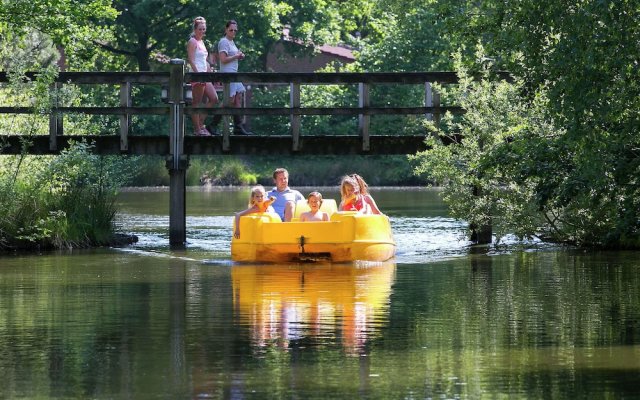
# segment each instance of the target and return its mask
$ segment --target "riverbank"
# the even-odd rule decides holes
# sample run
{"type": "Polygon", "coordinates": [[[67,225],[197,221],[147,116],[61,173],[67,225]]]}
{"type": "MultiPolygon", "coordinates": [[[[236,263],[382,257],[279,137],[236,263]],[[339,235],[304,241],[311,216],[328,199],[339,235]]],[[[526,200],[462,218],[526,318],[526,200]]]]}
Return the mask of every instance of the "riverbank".
{"type": "MultiPolygon", "coordinates": [[[[261,184],[267,186],[273,185],[272,173],[275,169],[281,167],[287,168],[290,174],[290,186],[330,186],[339,184],[342,176],[346,174],[358,173],[372,186],[427,186],[429,181],[414,174],[414,166],[406,156],[325,156],[293,157],[257,156],[247,157],[222,155],[214,157],[195,156],[190,157],[186,177],[186,185],[191,186],[205,185],[213,186],[246,185],[261,184]]],[[[142,156],[136,162],[138,172],[128,184],[141,187],[169,186],[169,177],[164,161],[156,157],[142,156]]]]}
{"type": "Polygon", "coordinates": [[[0,247],[0,254],[8,254],[30,252],[50,251],[55,250],[80,248],[84,249],[89,248],[112,247],[125,247],[136,243],[140,240],[137,235],[124,233],[114,233],[112,237],[105,241],[94,243],[85,243],[77,245],[70,244],[62,247],[58,246],[51,240],[30,241],[26,240],[8,240],[4,242],[2,247],[0,247]]]}

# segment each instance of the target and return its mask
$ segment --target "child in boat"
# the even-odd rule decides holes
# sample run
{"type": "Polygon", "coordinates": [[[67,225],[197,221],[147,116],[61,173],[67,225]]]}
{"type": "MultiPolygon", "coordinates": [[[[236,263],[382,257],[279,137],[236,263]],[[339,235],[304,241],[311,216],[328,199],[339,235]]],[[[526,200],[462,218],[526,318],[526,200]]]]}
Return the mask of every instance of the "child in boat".
{"type": "Polygon", "coordinates": [[[340,188],[342,200],[339,206],[339,211],[357,211],[364,214],[370,214],[371,210],[360,191],[360,186],[357,180],[352,176],[344,176],[341,181],[341,186],[340,188]]]}
{"type": "Polygon", "coordinates": [[[261,185],[257,185],[251,188],[251,195],[248,208],[235,214],[235,227],[234,238],[240,238],[240,217],[254,213],[270,212],[275,213],[275,211],[271,205],[275,201],[275,197],[271,197],[265,201],[266,195],[265,188],[261,185]]]}
{"type": "Polygon", "coordinates": [[[363,197],[364,201],[369,205],[370,210],[372,214],[383,214],[378,207],[375,201],[368,191],[368,185],[360,175],[355,174],[350,175],[356,180],[360,187],[360,192],[363,197]]]}
{"type": "Polygon", "coordinates": [[[329,217],[328,213],[320,210],[323,201],[321,193],[317,191],[314,191],[309,194],[307,198],[307,202],[311,210],[300,215],[300,222],[325,221],[329,221],[329,217]]]}

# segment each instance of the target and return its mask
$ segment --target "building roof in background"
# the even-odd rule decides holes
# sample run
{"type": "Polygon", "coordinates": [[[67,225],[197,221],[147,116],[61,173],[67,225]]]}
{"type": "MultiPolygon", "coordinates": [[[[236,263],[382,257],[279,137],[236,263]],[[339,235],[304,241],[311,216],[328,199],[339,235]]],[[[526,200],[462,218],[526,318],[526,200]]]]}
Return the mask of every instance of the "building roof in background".
{"type": "Polygon", "coordinates": [[[356,60],[351,49],[341,46],[322,45],[317,48],[324,53],[333,55],[354,61],[356,60]]]}
{"type": "Polygon", "coordinates": [[[355,61],[352,49],[345,45],[331,45],[325,44],[319,46],[313,43],[306,43],[300,39],[295,38],[289,35],[289,28],[284,28],[282,34],[282,40],[288,42],[295,43],[302,46],[312,46],[319,50],[322,53],[339,57],[344,58],[346,62],[351,62],[355,61]]]}

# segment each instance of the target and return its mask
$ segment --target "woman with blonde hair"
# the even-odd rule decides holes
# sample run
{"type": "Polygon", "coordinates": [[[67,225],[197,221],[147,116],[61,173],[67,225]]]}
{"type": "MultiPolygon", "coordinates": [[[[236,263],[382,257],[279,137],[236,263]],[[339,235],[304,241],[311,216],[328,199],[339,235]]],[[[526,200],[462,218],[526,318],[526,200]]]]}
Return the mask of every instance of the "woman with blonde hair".
{"type": "MultiPolygon", "coordinates": [[[[188,62],[192,72],[212,72],[208,60],[208,51],[203,41],[203,38],[206,32],[206,20],[202,17],[196,17],[193,22],[193,32],[187,44],[188,62]]],[[[218,101],[218,97],[213,85],[211,82],[192,82],[192,93],[193,99],[192,106],[197,107],[203,100],[205,96],[207,97],[206,107],[212,108],[218,101]]],[[[191,116],[195,135],[202,136],[209,136],[212,134],[205,128],[205,122],[206,116],[194,112],[191,116]]]]}

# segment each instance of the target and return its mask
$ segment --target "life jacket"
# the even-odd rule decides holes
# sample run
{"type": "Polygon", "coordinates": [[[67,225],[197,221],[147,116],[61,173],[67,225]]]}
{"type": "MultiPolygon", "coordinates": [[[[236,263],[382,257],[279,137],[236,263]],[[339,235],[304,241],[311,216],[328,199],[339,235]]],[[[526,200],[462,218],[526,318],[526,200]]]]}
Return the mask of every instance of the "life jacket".
{"type": "Polygon", "coordinates": [[[274,203],[276,199],[274,196],[271,197],[260,204],[257,204],[258,209],[259,211],[257,212],[267,212],[272,203],[274,203]]]}
{"type": "Polygon", "coordinates": [[[362,196],[355,196],[355,197],[348,201],[344,203],[343,202],[342,211],[359,211],[363,209],[364,207],[364,201],[362,196]]]}

